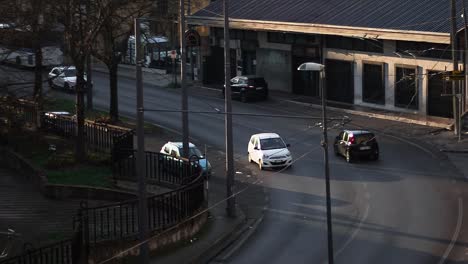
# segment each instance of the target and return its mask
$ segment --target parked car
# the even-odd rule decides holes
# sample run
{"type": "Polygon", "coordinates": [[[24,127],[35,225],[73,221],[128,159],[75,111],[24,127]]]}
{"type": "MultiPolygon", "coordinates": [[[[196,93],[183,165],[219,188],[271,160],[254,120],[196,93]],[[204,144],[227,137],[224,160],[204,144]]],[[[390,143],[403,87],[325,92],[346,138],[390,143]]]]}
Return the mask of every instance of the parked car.
{"type": "MultiPolygon", "coordinates": [[[[74,92],[77,80],[76,75],[76,68],[73,66],[59,66],[61,67],[56,67],[52,69],[48,76],[49,85],[51,89],[56,88],[62,89],[68,92],[74,92]]],[[[84,78],[86,82],[86,74],[84,78]]]]}
{"type": "MultiPolygon", "coordinates": [[[[206,158],[204,154],[193,144],[189,142],[189,153],[188,157],[190,158],[195,157],[198,159],[198,162],[203,171],[203,174],[208,177],[210,177],[212,173],[212,167],[210,163],[206,158]]],[[[161,153],[165,154],[177,159],[181,159],[183,152],[183,143],[181,142],[168,142],[161,148],[160,153],[161,153]]]]}
{"type": "MultiPolygon", "coordinates": [[[[260,98],[266,100],[268,97],[268,85],[263,77],[255,76],[238,76],[230,79],[232,97],[240,99],[240,101],[245,102],[251,99],[260,98]]],[[[223,99],[225,95],[225,88],[223,85],[222,93],[223,99]]]]}
{"type": "Polygon", "coordinates": [[[292,165],[292,156],[288,148],[290,145],[285,143],[279,135],[275,133],[263,133],[252,135],[249,141],[248,146],[248,161],[257,163],[260,169],[261,170],[265,168],[286,167],[292,165]]]}
{"type": "Polygon", "coordinates": [[[374,134],[368,131],[364,130],[343,130],[336,138],[334,142],[334,151],[337,156],[341,155],[345,157],[347,162],[349,163],[353,162],[356,158],[367,157],[373,160],[379,160],[379,146],[376,138],[374,134]]]}
{"type": "Polygon", "coordinates": [[[45,127],[49,129],[59,129],[60,127],[57,122],[59,117],[71,117],[70,122],[74,122],[75,119],[76,121],[76,116],[71,114],[71,113],[64,111],[52,111],[43,113],[42,124],[45,127]]]}

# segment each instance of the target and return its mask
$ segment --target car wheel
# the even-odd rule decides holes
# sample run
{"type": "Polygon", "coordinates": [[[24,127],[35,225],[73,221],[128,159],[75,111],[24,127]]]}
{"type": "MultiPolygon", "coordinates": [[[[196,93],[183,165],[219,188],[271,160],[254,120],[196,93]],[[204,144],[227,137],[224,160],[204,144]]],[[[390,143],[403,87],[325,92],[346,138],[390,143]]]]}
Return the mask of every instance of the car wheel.
{"type": "Polygon", "coordinates": [[[55,88],[53,83],[52,80],[49,79],[48,82],[50,89],[54,89],[55,88]]]}
{"type": "Polygon", "coordinates": [[[379,154],[377,153],[373,153],[375,154],[371,154],[370,157],[371,160],[376,161],[379,159],[379,154]]]}
{"type": "Polygon", "coordinates": [[[263,170],[262,160],[259,160],[258,163],[259,169],[262,170],[263,170]]]}
{"type": "Polygon", "coordinates": [[[70,90],[70,87],[68,83],[64,83],[63,89],[68,92],[72,92],[70,90]]]}
{"type": "Polygon", "coordinates": [[[252,163],[252,161],[250,153],[248,153],[248,162],[251,163],[252,163]]]}
{"type": "Polygon", "coordinates": [[[240,96],[240,98],[241,102],[246,103],[247,101],[247,97],[245,93],[241,93],[240,96]]]}
{"type": "Polygon", "coordinates": [[[352,163],[353,161],[351,154],[349,150],[347,150],[346,153],[345,158],[346,156],[346,160],[348,163],[352,163]]]}

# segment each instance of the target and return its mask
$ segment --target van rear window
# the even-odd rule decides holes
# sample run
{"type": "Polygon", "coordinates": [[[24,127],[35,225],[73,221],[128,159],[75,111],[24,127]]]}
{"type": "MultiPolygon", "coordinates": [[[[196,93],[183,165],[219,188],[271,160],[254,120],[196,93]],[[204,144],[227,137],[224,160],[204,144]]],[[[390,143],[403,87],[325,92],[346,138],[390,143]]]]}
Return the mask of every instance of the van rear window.
{"type": "Polygon", "coordinates": [[[254,79],[249,79],[248,82],[249,85],[255,86],[259,87],[257,86],[265,86],[265,80],[262,78],[252,78],[254,79]]]}

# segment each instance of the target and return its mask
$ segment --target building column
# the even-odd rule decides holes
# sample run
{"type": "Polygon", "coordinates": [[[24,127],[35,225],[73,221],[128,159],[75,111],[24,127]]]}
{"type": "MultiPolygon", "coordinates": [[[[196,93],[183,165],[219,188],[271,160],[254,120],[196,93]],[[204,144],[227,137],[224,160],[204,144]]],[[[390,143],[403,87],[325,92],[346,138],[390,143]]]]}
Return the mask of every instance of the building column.
{"type": "Polygon", "coordinates": [[[354,86],[354,105],[358,105],[363,103],[362,97],[363,77],[362,79],[363,73],[363,64],[362,60],[355,60],[353,63],[354,86]]]}
{"type": "Polygon", "coordinates": [[[425,68],[419,66],[418,68],[417,66],[418,84],[418,90],[419,110],[419,114],[422,115],[426,116],[427,114],[427,105],[428,85],[427,77],[428,79],[427,73],[425,68]]]}
{"type": "Polygon", "coordinates": [[[395,76],[396,72],[395,69],[395,65],[392,63],[385,63],[385,97],[386,99],[385,103],[385,107],[388,109],[394,109],[395,107],[395,76]]]}

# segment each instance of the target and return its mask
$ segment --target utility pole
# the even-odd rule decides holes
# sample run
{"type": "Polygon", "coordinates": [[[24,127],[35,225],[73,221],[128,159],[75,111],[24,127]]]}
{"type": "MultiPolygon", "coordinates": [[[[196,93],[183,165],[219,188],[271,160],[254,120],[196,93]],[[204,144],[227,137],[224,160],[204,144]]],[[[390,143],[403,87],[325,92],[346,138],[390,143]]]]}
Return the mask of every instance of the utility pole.
{"type": "MultiPolygon", "coordinates": [[[[138,200],[139,198],[138,217],[139,239],[141,243],[146,240],[148,236],[148,214],[147,209],[145,168],[144,137],[144,111],[143,90],[142,75],[143,51],[141,42],[140,19],[136,18],[135,21],[135,41],[136,63],[136,76],[137,104],[137,126],[136,130],[137,136],[137,141],[136,172],[138,180],[138,200]]],[[[147,243],[142,243],[140,246],[140,259],[138,263],[145,264],[149,264],[149,252],[147,243]]]]}
{"type": "Polygon", "coordinates": [[[326,99],[326,92],[324,78],[325,80],[325,71],[323,68],[320,72],[320,83],[322,98],[322,118],[323,138],[321,144],[323,148],[324,152],[324,166],[326,189],[326,201],[327,225],[328,247],[328,263],[333,264],[334,262],[333,240],[331,208],[331,201],[330,194],[331,196],[330,185],[329,165],[328,144],[327,126],[326,99]]]}
{"type": "MultiPolygon", "coordinates": [[[[87,95],[86,93],[87,99],[87,109],[92,111],[93,107],[93,95],[92,74],[92,56],[90,51],[86,59],[86,78],[87,76],[86,83],[86,88],[87,95]]],[[[91,0],[87,0],[86,3],[86,12],[88,17],[91,12],[90,1],[91,0]]]]}
{"type": "Polygon", "coordinates": [[[185,48],[186,50],[185,27],[185,11],[184,0],[180,0],[180,41],[181,63],[181,78],[182,100],[182,110],[186,112],[182,112],[183,148],[183,157],[189,158],[189,132],[188,107],[188,93],[185,78],[186,80],[186,55],[185,48]]]}
{"type": "Polygon", "coordinates": [[[467,110],[466,107],[466,95],[468,84],[468,72],[467,68],[468,64],[468,26],[465,0],[462,0],[463,13],[464,23],[464,40],[465,44],[464,49],[464,69],[465,75],[464,86],[461,92],[461,109],[460,113],[462,113],[467,110]]]}
{"type": "Polygon", "coordinates": [[[226,166],[227,208],[226,208],[228,216],[232,217],[236,217],[235,206],[235,197],[233,197],[234,173],[233,144],[232,117],[231,113],[232,111],[231,88],[230,83],[231,72],[230,57],[230,43],[229,20],[229,15],[228,10],[229,4],[229,0],[224,0],[224,50],[225,52],[224,57],[225,69],[224,67],[225,77],[225,113],[226,111],[225,120],[225,135],[226,157],[226,166]]]}
{"type": "MultiPolygon", "coordinates": [[[[457,29],[456,5],[456,0],[451,0],[451,24],[452,28],[451,33],[451,43],[452,51],[453,67],[453,71],[457,71],[458,67],[457,50],[458,50],[456,37],[457,29]]],[[[452,84],[452,101],[453,105],[454,125],[454,131],[455,135],[460,135],[460,114],[458,104],[458,99],[457,97],[458,89],[457,89],[459,82],[453,79],[452,84]]]]}

